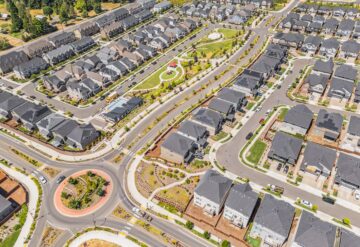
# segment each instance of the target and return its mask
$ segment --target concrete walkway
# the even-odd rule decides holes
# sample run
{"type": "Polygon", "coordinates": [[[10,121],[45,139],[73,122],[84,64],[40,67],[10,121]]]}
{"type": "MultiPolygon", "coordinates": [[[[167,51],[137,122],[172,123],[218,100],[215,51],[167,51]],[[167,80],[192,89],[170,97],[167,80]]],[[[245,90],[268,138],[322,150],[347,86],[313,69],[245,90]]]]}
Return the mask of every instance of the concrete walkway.
{"type": "Polygon", "coordinates": [[[130,240],[126,238],[126,234],[117,234],[105,231],[97,230],[93,230],[95,231],[90,231],[81,235],[70,243],[69,247],[77,247],[87,241],[96,239],[99,240],[103,240],[121,246],[132,247],[136,247],[141,246],[136,244],[130,240]]]}
{"type": "Polygon", "coordinates": [[[25,175],[19,172],[0,163],[0,168],[3,170],[10,176],[19,182],[24,186],[25,186],[28,193],[28,213],[26,219],[26,220],[23,226],[16,242],[15,243],[14,247],[20,247],[24,246],[25,241],[30,232],[31,226],[34,220],[36,209],[37,202],[39,198],[39,192],[37,186],[30,176],[25,175]]]}

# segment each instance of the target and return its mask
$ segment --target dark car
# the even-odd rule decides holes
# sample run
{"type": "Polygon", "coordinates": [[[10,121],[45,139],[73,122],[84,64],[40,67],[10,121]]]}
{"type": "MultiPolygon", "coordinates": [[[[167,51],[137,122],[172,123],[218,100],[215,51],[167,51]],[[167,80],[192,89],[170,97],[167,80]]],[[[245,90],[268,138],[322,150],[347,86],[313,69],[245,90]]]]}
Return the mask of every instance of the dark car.
{"type": "Polygon", "coordinates": [[[276,171],[280,171],[282,166],[282,165],[283,164],[279,163],[276,169],[278,170],[276,171]]]}
{"type": "Polygon", "coordinates": [[[60,184],[66,177],[62,175],[61,177],[60,175],[56,181],[57,184],[60,184]]]}
{"type": "Polygon", "coordinates": [[[246,135],[246,140],[248,140],[253,136],[253,132],[251,132],[246,135]]]}
{"type": "Polygon", "coordinates": [[[32,95],[29,97],[32,99],[36,99],[36,97],[32,95]]]}
{"type": "Polygon", "coordinates": [[[289,167],[290,166],[285,166],[283,171],[286,175],[288,173],[289,167]]]}
{"type": "Polygon", "coordinates": [[[334,205],[336,200],[330,197],[331,196],[323,195],[322,198],[322,200],[330,204],[334,205]]]}

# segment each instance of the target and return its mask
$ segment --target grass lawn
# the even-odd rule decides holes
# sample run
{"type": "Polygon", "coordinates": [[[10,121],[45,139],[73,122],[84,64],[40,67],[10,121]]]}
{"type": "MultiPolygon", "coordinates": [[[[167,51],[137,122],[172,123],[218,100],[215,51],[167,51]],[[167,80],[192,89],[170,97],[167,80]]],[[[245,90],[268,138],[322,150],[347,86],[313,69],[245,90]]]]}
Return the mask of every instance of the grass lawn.
{"type": "Polygon", "coordinates": [[[218,32],[222,34],[225,40],[226,39],[230,39],[236,37],[236,35],[239,31],[237,30],[224,28],[220,28],[219,30],[218,28],[218,32]]]}
{"type": "Polygon", "coordinates": [[[0,243],[0,247],[13,247],[15,244],[16,240],[17,240],[19,235],[21,231],[21,229],[17,230],[10,235],[0,243]]]}
{"type": "Polygon", "coordinates": [[[224,54],[225,53],[232,48],[232,46],[233,40],[225,40],[225,41],[207,44],[205,45],[201,45],[201,46],[196,48],[196,52],[198,57],[203,57],[202,53],[203,55],[204,53],[206,58],[211,58],[222,57],[224,54]]]}
{"type": "Polygon", "coordinates": [[[253,107],[255,103],[253,102],[248,102],[246,106],[247,111],[248,110],[251,110],[252,106],[253,107]]]}
{"type": "Polygon", "coordinates": [[[166,70],[167,66],[164,66],[158,70],[149,77],[136,87],[135,86],[135,90],[137,90],[150,89],[155,87],[159,85],[160,83],[160,74],[166,70]]]}
{"type": "Polygon", "coordinates": [[[259,238],[257,238],[255,239],[248,236],[247,239],[247,244],[248,242],[250,246],[255,247],[260,247],[261,243],[261,239],[259,238]]]}
{"type": "Polygon", "coordinates": [[[224,132],[225,131],[220,131],[219,133],[214,136],[210,137],[215,141],[218,141],[228,136],[228,133],[224,132]]]}
{"type": "Polygon", "coordinates": [[[278,118],[280,121],[284,121],[284,119],[289,109],[285,108],[283,109],[282,109],[278,117],[278,118]]]}
{"type": "Polygon", "coordinates": [[[263,142],[259,140],[257,140],[250,149],[250,154],[247,158],[249,161],[256,165],[259,163],[260,159],[266,148],[266,144],[263,142]]]}

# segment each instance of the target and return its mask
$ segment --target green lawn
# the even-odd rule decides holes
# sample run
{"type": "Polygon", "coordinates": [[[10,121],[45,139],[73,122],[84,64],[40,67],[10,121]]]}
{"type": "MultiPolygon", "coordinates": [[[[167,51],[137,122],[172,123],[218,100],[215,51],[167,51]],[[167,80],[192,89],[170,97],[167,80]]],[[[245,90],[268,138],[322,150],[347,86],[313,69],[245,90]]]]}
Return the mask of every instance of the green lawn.
{"type": "Polygon", "coordinates": [[[283,108],[285,109],[282,109],[278,117],[278,118],[280,121],[284,121],[286,115],[289,109],[287,108],[283,108]]]}
{"type": "Polygon", "coordinates": [[[214,136],[210,137],[215,141],[218,141],[228,136],[228,133],[224,132],[225,131],[220,131],[219,133],[214,136]]]}
{"type": "Polygon", "coordinates": [[[248,110],[251,110],[252,106],[253,107],[255,103],[253,102],[248,102],[246,106],[247,111],[248,110]]]}
{"type": "Polygon", "coordinates": [[[139,90],[150,89],[155,87],[159,85],[160,83],[160,74],[167,69],[167,66],[164,66],[158,70],[149,77],[136,87],[135,86],[135,90],[139,90]]]}
{"type": "Polygon", "coordinates": [[[224,41],[202,45],[201,46],[196,48],[196,52],[198,57],[203,57],[202,53],[203,55],[204,53],[207,58],[212,58],[221,57],[228,51],[232,48],[232,46],[233,40],[226,40],[224,41]]]}
{"type": "Polygon", "coordinates": [[[266,144],[263,142],[259,140],[257,140],[249,150],[250,154],[247,158],[249,161],[256,165],[259,163],[260,159],[266,148],[266,144]]]}
{"type": "Polygon", "coordinates": [[[218,28],[218,32],[222,34],[225,40],[226,39],[230,39],[236,37],[236,36],[239,31],[237,30],[224,28],[220,28],[219,30],[218,28]]]}
{"type": "Polygon", "coordinates": [[[16,240],[17,240],[19,235],[21,231],[21,229],[17,230],[10,235],[0,243],[0,247],[13,247],[15,244],[16,240]]]}
{"type": "Polygon", "coordinates": [[[261,240],[262,239],[258,238],[255,239],[248,236],[247,237],[247,244],[248,242],[250,246],[255,247],[260,247],[261,245],[261,240]]]}

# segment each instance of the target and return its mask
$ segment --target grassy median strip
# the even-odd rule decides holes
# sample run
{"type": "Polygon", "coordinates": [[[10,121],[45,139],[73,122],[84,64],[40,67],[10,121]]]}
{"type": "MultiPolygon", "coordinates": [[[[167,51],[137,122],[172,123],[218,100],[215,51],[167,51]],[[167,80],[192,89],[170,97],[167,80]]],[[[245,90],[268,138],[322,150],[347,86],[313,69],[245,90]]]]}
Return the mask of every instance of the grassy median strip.
{"type": "Polygon", "coordinates": [[[12,148],[11,147],[11,151],[15,153],[17,155],[31,164],[36,167],[41,167],[43,164],[40,162],[30,157],[16,149],[12,148]]]}
{"type": "Polygon", "coordinates": [[[250,154],[249,155],[247,158],[250,162],[256,165],[258,164],[267,146],[266,143],[263,142],[259,140],[256,140],[256,141],[252,146],[249,151],[250,154]]]}

